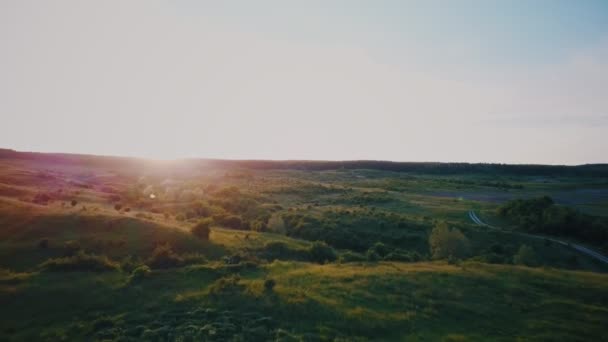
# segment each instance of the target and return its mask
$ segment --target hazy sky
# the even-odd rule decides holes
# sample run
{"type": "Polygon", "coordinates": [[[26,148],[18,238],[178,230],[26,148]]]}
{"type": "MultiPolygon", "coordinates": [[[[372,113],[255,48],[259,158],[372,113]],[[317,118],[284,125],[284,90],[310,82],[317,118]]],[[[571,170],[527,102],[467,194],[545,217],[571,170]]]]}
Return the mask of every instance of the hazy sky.
{"type": "Polygon", "coordinates": [[[330,0],[274,1],[14,1],[0,0],[0,147],[22,150],[141,156],[159,158],[196,157],[266,159],[383,159],[405,161],[447,161],[575,164],[608,161],[608,1],[515,1],[377,1],[330,0]]]}

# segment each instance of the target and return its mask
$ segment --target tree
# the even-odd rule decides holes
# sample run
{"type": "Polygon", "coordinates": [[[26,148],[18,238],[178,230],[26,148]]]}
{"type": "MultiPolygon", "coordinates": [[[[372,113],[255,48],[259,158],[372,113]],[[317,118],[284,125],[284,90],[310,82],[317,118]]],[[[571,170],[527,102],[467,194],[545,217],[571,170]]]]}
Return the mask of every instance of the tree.
{"type": "Polygon", "coordinates": [[[205,219],[200,220],[196,225],[191,228],[191,233],[198,238],[205,241],[209,240],[210,230],[211,225],[213,222],[213,220],[209,218],[205,218],[205,219]]]}
{"type": "Polygon", "coordinates": [[[325,243],[326,242],[319,241],[314,241],[309,250],[309,254],[312,261],[322,264],[329,262],[335,261],[337,258],[336,251],[325,243]]]}
{"type": "Polygon", "coordinates": [[[450,229],[445,222],[441,222],[434,227],[429,238],[429,244],[432,256],[435,259],[456,258],[462,258],[468,256],[470,249],[470,244],[468,238],[458,229],[450,229]]]}
{"type": "Polygon", "coordinates": [[[183,258],[182,258],[174,252],[169,244],[165,244],[161,245],[158,245],[153,252],[147,263],[150,267],[163,269],[180,266],[183,262],[183,258]]]}
{"type": "Polygon", "coordinates": [[[521,265],[530,266],[530,267],[539,265],[536,254],[532,247],[525,245],[521,245],[517,253],[514,255],[513,260],[514,264],[521,265]]]}

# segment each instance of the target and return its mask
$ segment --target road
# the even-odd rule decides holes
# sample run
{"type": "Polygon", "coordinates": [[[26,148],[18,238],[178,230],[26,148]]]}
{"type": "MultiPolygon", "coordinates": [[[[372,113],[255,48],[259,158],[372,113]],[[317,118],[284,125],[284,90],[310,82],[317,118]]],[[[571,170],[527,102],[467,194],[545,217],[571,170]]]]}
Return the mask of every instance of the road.
{"type": "MultiPolygon", "coordinates": [[[[573,248],[579,252],[602,262],[608,264],[608,257],[601,254],[586,247],[576,244],[566,242],[552,238],[524,233],[512,232],[512,233],[532,238],[552,241],[552,242],[556,243],[573,248]]],[[[474,222],[479,225],[494,229],[500,229],[500,228],[487,224],[480,220],[473,210],[468,212],[469,218],[474,222]]]]}

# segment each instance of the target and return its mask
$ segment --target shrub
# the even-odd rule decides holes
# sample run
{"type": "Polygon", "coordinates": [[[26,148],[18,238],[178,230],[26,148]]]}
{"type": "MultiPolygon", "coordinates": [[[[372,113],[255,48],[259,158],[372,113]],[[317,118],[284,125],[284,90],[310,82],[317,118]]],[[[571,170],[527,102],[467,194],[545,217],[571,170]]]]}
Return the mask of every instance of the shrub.
{"type": "Polygon", "coordinates": [[[347,252],[342,253],[339,258],[340,262],[348,263],[349,262],[361,262],[367,260],[365,256],[359,253],[354,252],[350,251],[345,251],[347,252]]]}
{"type": "Polygon", "coordinates": [[[276,284],[276,281],[273,279],[266,279],[264,282],[264,288],[266,292],[272,292],[276,284]]]}
{"type": "Polygon", "coordinates": [[[315,241],[309,249],[309,254],[311,261],[323,264],[323,263],[335,261],[337,257],[335,250],[329,246],[324,242],[320,241],[315,241]]]}
{"type": "Polygon", "coordinates": [[[256,220],[252,222],[250,226],[251,228],[251,230],[261,232],[267,231],[267,226],[265,222],[261,220],[256,220]]]}
{"type": "Polygon", "coordinates": [[[369,249],[371,250],[377,254],[378,256],[382,258],[389,254],[391,252],[391,248],[387,247],[386,245],[381,242],[377,242],[369,249]]]}
{"type": "Polygon", "coordinates": [[[118,264],[112,261],[105,256],[101,256],[86,254],[82,251],[80,251],[73,256],[67,257],[50,259],[44,262],[40,266],[41,268],[52,271],[92,271],[96,272],[118,270],[118,264]]]}
{"type": "Polygon", "coordinates": [[[200,220],[196,225],[191,228],[191,233],[199,239],[201,240],[208,241],[209,239],[210,231],[210,227],[213,221],[209,218],[205,218],[205,219],[200,220]]]}
{"type": "Polygon", "coordinates": [[[120,211],[122,209],[122,205],[118,203],[114,205],[114,208],[116,211],[120,211]]]}
{"type": "Polygon", "coordinates": [[[129,212],[132,210],[130,209],[132,208],[128,207],[124,209],[125,212],[129,212]]]}
{"type": "Polygon", "coordinates": [[[146,264],[153,268],[165,269],[168,268],[177,267],[183,264],[183,259],[179,255],[175,254],[169,244],[165,244],[161,245],[158,245],[153,252],[151,257],[148,260],[146,264]]]}
{"type": "Polygon", "coordinates": [[[199,264],[203,264],[208,262],[207,258],[203,255],[198,253],[190,253],[188,254],[182,254],[183,265],[199,264]]]}
{"type": "Polygon", "coordinates": [[[536,254],[532,248],[526,245],[521,245],[517,253],[514,255],[513,260],[514,264],[521,265],[530,266],[537,266],[538,264],[536,254]]]}
{"type": "Polygon", "coordinates": [[[135,269],[143,265],[144,265],[142,261],[138,259],[134,259],[132,256],[128,256],[121,260],[120,264],[120,268],[125,272],[131,272],[135,269]]]}
{"type": "Polygon", "coordinates": [[[366,257],[367,261],[374,262],[380,260],[380,256],[372,249],[369,249],[366,253],[366,257]]]}
{"type": "Polygon", "coordinates": [[[240,284],[240,277],[237,275],[231,275],[226,277],[222,277],[209,286],[209,294],[214,295],[219,295],[232,294],[232,295],[241,293],[245,288],[244,284],[240,284]]]}
{"type": "Polygon", "coordinates": [[[79,203],[75,200],[72,200],[71,202],[71,206],[74,207],[79,203]]]}
{"type": "Polygon", "coordinates": [[[133,270],[130,275],[128,281],[131,283],[140,281],[145,278],[149,276],[151,273],[151,268],[146,265],[141,265],[133,270]]]}
{"type": "Polygon", "coordinates": [[[469,241],[459,229],[449,229],[446,223],[443,222],[436,225],[433,229],[429,238],[429,243],[432,256],[435,259],[443,259],[451,257],[456,258],[461,258],[466,257],[469,253],[470,245],[469,241]]]}

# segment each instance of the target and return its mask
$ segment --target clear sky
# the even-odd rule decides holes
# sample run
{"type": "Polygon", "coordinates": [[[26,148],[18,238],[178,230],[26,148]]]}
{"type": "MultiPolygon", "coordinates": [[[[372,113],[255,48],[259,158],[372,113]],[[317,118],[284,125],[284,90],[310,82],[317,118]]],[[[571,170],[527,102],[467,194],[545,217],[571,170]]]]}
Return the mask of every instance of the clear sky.
{"type": "Polygon", "coordinates": [[[143,1],[54,1],[0,0],[0,147],[22,150],[139,156],[158,158],[198,157],[264,159],[381,159],[403,161],[448,161],[569,164],[608,162],[608,1],[481,0],[477,1],[355,1],[308,0],[296,1],[143,1]]]}

